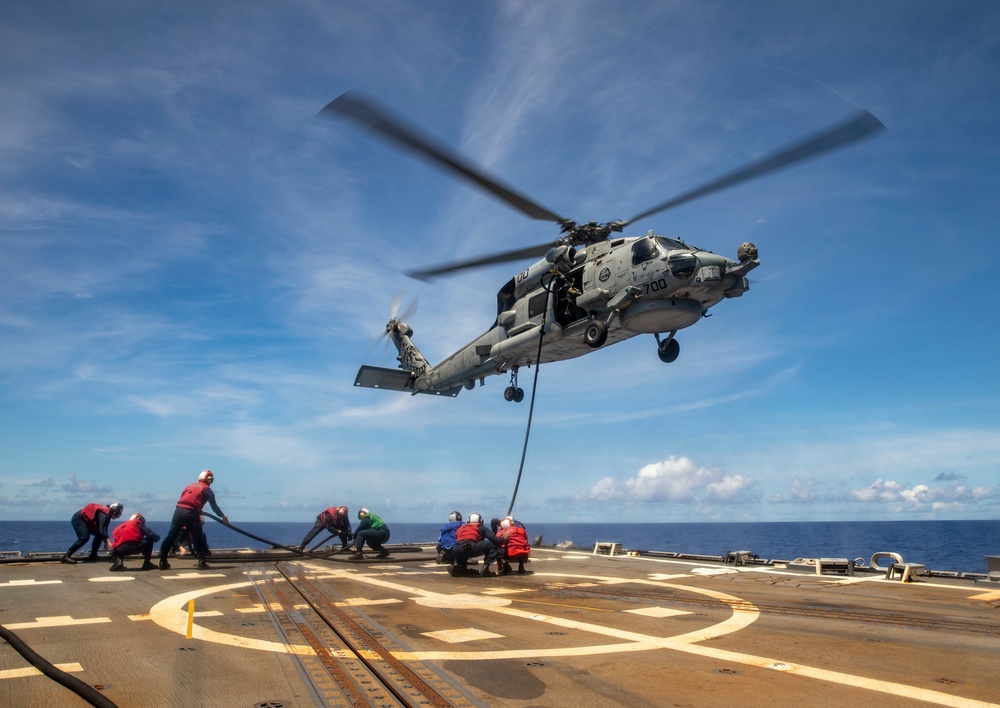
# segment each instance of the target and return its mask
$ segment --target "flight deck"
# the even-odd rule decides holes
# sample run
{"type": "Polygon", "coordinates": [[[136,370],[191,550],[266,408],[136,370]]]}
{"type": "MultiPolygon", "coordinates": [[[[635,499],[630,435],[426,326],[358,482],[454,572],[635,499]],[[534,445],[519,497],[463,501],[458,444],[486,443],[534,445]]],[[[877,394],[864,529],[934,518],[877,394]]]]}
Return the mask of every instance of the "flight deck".
{"type": "MultiPolygon", "coordinates": [[[[389,559],[349,560],[346,554],[308,560],[283,552],[217,553],[203,572],[190,557],[173,560],[171,570],[138,571],[142,560],[128,559],[126,572],[110,572],[106,563],[13,562],[0,566],[0,623],[41,657],[119,706],[254,706],[270,708],[312,706],[631,706],[916,705],[975,706],[1000,705],[1000,583],[969,579],[861,571],[832,564],[798,568],[661,557],[536,547],[523,575],[451,577],[430,546],[392,547],[389,559]]],[[[6,643],[0,653],[0,702],[6,705],[88,705],[85,699],[48,677],[6,643]]]]}

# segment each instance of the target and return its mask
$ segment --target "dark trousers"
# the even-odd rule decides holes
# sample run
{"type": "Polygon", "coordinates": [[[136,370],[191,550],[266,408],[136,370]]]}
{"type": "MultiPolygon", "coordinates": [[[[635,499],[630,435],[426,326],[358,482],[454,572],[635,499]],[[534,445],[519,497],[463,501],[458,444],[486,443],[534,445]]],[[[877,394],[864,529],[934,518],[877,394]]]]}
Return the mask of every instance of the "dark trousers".
{"type": "MultiPolygon", "coordinates": [[[[310,543],[324,528],[326,528],[324,523],[318,516],[317,519],[313,526],[303,539],[300,545],[303,547],[310,543]]],[[[341,532],[336,529],[331,529],[327,528],[327,531],[334,534],[338,534],[342,545],[348,545],[348,534],[345,532],[341,532]]]]}
{"type": "Polygon", "coordinates": [[[77,541],[67,550],[67,555],[70,556],[80,548],[85,545],[92,534],[93,540],[90,556],[96,556],[104,537],[91,531],[79,510],[71,519],[71,523],[77,535],[77,541]]]}
{"type": "Polygon", "coordinates": [[[144,539],[141,541],[132,541],[123,543],[113,550],[113,555],[118,558],[123,558],[127,556],[137,554],[141,552],[146,563],[150,563],[154,544],[151,539],[144,539]]]}
{"type": "Polygon", "coordinates": [[[388,527],[384,527],[376,530],[368,529],[358,532],[355,536],[355,545],[357,552],[361,552],[366,542],[373,549],[380,552],[383,550],[383,544],[390,539],[390,533],[388,527]]]}
{"type": "Polygon", "coordinates": [[[497,546],[487,538],[475,543],[465,543],[457,542],[453,548],[453,552],[454,558],[453,565],[465,569],[467,566],[468,559],[473,557],[484,556],[484,562],[487,566],[492,563],[497,561],[499,552],[497,546]]]}
{"type": "Polygon", "coordinates": [[[175,507],[175,511],[172,519],[170,528],[161,546],[159,556],[161,560],[165,559],[172,549],[174,544],[180,535],[183,529],[187,529],[191,536],[196,555],[200,558],[204,558],[208,554],[207,539],[203,531],[200,512],[182,507],[175,507]]]}

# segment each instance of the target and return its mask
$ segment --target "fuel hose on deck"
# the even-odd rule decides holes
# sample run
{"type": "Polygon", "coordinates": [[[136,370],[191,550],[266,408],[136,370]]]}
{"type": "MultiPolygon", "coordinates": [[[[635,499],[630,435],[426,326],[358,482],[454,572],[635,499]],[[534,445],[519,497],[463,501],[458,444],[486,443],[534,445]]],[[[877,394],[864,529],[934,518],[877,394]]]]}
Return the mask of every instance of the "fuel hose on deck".
{"type": "Polygon", "coordinates": [[[58,668],[35,652],[13,632],[0,624],[0,636],[8,643],[26,660],[43,674],[72,691],[92,705],[101,708],[118,708],[116,704],[88,684],[58,668]]]}
{"type": "MultiPolygon", "coordinates": [[[[247,537],[269,545],[273,548],[281,548],[297,554],[325,559],[330,555],[340,552],[343,549],[338,549],[329,554],[322,554],[304,550],[300,551],[295,547],[285,545],[276,543],[268,539],[263,538],[230,524],[224,524],[234,531],[247,537]]],[[[220,523],[224,523],[222,519],[210,513],[202,511],[203,515],[220,523]]]]}

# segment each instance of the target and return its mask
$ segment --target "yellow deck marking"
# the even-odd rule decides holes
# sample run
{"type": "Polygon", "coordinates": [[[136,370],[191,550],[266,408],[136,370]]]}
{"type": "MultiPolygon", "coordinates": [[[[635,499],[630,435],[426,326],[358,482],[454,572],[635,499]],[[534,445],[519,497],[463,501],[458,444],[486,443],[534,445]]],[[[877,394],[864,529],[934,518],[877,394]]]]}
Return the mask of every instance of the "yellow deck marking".
{"type": "Polygon", "coordinates": [[[472,628],[463,628],[465,629],[445,630],[421,633],[425,636],[448,643],[457,643],[487,639],[493,639],[502,638],[505,636],[491,632],[472,628]]]}
{"type": "Polygon", "coordinates": [[[74,619],[70,616],[53,616],[49,617],[37,617],[35,622],[29,622],[9,624],[3,625],[11,630],[48,627],[54,627],[103,623],[110,623],[112,619],[105,617],[101,617],[81,619],[74,619]]]}
{"type": "Polygon", "coordinates": [[[690,614],[690,612],[662,607],[649,607],[639,609],[627,610],[624,612],[628,613],[657,618],[668,617],[690,614]]]}
{"type": "MultiPolygon", "coordinates": [[[[27,667],[19,669],[0,670],[0,680],[4,679],[28,677],[38,675],[42,675],[40,671],[33,667],[27,667]]],[[[53,665],[57,668],[67,673],[78,672],[83,672],[82,665],[78,663],[63,663],[53,665]]]]}
{"type": "Polygon", "coordinates": [[[36,581],[33,579],[28,579],[26,580],[14,580],[4,583],[0,583],[0,587],[31,587],[41,585],[62,584],[61,580],[36,581]]]}

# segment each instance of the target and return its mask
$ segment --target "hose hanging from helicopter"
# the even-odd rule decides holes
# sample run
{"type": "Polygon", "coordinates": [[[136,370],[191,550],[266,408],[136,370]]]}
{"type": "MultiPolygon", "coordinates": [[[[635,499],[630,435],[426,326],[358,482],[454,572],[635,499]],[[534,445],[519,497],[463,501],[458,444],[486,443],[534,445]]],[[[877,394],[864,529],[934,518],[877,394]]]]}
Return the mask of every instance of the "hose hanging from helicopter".
{"type": "MultiPolygon", "coordinates": [[[[530,404],[527,424],[519,467],[511,500],[506,513],[507,517],[512,514],[524,467],[528,442],[530,434],[540,366],[541,352],[544,340],[545,330],[548,308],[543,311],[539,332],[539,338],[530,404]]],[[[565,286],[565,277],[557,271],[553,270],[551,278],[542,280],[542,287],[552,298],[557,291],[550,286],[559,280],[561,287],[565,286]]]]}

